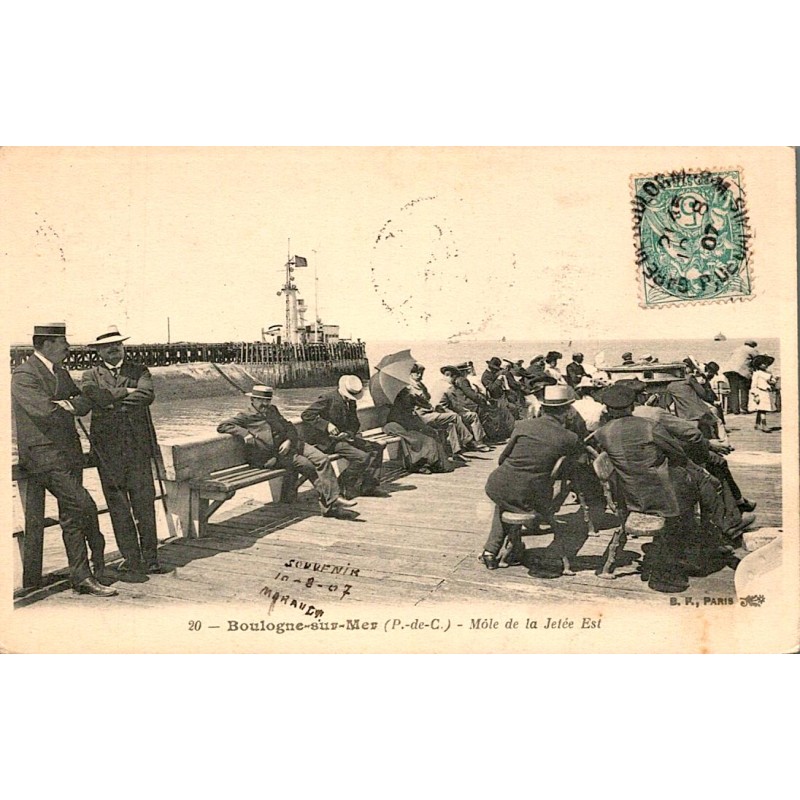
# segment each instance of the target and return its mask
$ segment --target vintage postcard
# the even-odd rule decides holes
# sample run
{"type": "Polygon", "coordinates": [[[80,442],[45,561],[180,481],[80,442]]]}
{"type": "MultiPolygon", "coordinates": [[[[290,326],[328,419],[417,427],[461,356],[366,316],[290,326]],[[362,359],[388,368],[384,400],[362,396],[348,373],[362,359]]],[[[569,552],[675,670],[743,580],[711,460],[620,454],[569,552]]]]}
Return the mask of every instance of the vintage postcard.
{"type": "Polygon", "coordinates": [[[408,148],[8,148],[0,150],[1,237],[6,293],[3,340],[11,359],[3,395],[9,478],[4,495],[0,648],[10,652],[189,652],[728,653],[796,651],[799,623],[796,155],[791,148],[408,148]]]}

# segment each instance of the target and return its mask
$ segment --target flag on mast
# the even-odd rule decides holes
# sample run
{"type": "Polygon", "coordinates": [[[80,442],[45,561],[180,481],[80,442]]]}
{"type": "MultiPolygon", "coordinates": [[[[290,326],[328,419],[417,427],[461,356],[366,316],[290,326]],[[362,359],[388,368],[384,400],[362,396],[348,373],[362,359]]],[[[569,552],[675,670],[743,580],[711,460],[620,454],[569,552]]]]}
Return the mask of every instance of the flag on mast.
{"type": "Polygon", "coordinates": [[[306,258],[301,256],[295,255],[291,262],[295,268],[307,267],[308,263],[306,258]]]}

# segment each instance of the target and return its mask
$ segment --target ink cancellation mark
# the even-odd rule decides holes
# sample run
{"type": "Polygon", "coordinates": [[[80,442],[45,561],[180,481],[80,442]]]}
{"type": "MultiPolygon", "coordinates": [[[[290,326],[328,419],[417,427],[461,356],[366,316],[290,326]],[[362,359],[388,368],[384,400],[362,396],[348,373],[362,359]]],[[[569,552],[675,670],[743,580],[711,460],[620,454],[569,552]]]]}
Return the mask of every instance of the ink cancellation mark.
{"type": "Polygon", "coordinates": [[[752,296],[751,249],[752,238],[740,169],[661,173],[648,176],[633,176],[633,193],[634,232],[641,306],[651,308],[690,303],[744,300],[752,296]]]}

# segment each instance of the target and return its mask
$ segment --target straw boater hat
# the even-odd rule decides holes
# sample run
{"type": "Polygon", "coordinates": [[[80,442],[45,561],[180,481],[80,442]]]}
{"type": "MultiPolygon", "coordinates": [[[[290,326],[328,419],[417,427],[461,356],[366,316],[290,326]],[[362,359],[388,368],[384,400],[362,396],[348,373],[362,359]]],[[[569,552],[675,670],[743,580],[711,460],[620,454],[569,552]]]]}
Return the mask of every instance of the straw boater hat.
{"type": "Polygon", "coordinates": [[[57,323],[50,323],[42,325],[35,325],[33,333],[34,336],[62,336],[66,337],[66,324],[59,322],[57,323]]]}
{"type": "Polygon", "coordinates": [[[122,337],[116,325],[109,325],[104,333],[98,335],[94,341],[87,344],[87,346],[92,347],[102,346],[103,345],[127,341],[130,337],[122,337]]]}
{"type": "Polygon", "coordinates": [[[272,399],[273,395],[273,388],[265,385],[254,385],[251,391],[244,394],[247,396],[256,399],[272,399]]]}
{"type": "Polygon", "coordinates": [[[339,393],[354,400],[360,399],[364,393],[364,388],[361,379],[354,375],[342,375],[339,380],[338,387],[339,393]]]}
{"type": "Polygon", "coordinates": [[[541,402],[543,406],[555,407],[571,405],[574,401],[574,394],[569,386],[561,385],[550,385],[545,387],[544,396],[541,402]]]}

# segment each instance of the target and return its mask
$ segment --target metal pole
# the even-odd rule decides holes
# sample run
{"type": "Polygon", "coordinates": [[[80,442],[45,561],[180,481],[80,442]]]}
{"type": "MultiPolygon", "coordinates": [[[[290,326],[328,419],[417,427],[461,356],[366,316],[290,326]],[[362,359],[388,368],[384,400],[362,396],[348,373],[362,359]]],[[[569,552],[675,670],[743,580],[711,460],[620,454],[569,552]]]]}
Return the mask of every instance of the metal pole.
{"type": "Polygon", "coordinates": [[[313,250],[314,256],[314,313],[315,317],[314,332],[314,342],[319,344],[319,338],[318,323],[319,319],[318,306],[318,278],[317,274],[318,258],[317,250],[313,250]]]}

